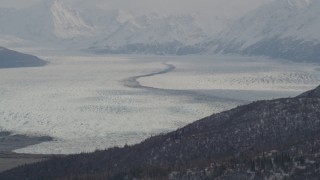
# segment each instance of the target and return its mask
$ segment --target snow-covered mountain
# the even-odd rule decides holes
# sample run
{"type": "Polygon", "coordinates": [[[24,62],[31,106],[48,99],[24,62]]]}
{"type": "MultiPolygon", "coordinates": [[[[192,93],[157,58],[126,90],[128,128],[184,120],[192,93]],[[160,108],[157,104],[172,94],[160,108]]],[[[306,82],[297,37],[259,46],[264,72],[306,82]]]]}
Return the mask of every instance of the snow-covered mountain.
{"type": "Polygon", "coordinates": [[[203,53],[236,53],[250,55],[259,55],[303,61],[318,61],[320,56],[320,20],[318,16],[320,12],[320,0],[276,0],[249,13],[224,28],[231,21],[220,17],[207,17],[196,13],[182,14],[169,14],[165,15],[153,13],[135,15],[120,9],[104,8],[99,4],[82,1],[85,5],[78,3],[71,4],[61,0],[43,0],[29,8],[19,9],[0,9],[0,42],[7,42],[7,37],[20,39],[47,45],[62,47],[70,47],[78,49],[88,49],[92,52],[103,53],[114,53],[127,54],[132,53],[155,54],[168,54],[179,55],[203,53]],[[204,23],[212,19],[212,24],[204,23]]]}
{"type": "Polygon", "coordinates": [[[79,12],[84,21],[91,25],[95,27],[98,36],[103,36],[105,37],[109,35],[115,31],[122,25],[128,21],[134,18],[134,15],[121,9],[109,9],[107,10],[101,9],[94,7],[85,7],[87,8],[83,8],[79,9],[79,12]]]}
{"type": "Polygon", "coordinates": [[[52,15],[52,19],[54,27],[54,31],[53,31],[55,36],[62,39],[69,39],[77,37],[88,36],[93,36],[95,32],[95,29],[84,22],[80,16],[77,12],[65,6],[59,1],[55,0],[53,3],[50,7],[50,11],[52,15]]]}
{"type": "Polygon", "coordinates": [[[69,4],[65,1],[59,0],[45,0],[36,4],[31,7],[17,10],[13,9],[6,9],[0,10],[0,34],[3,36],[13,36],[32,41],[54,45],[71,45],[79,49],[85,49],[91,47],[92,52],[117,53],[140,53],[163,54],[179,54],[194,53],[201,52],[192,45],[203,41],[208,37],[201,26],[197,22],[194,16],[188,15],[167,15],[149,14],[136,16],[130,13],[120,9],[100,8],[98,4],[88,3],[86,5],[76,4],[69,4]]]}
{"type": "Polygon", "coordinates": [[[319,61],[320,59],[320,5],[320,1],[316,0],[278,0],[259,8],[239,19],[239,20],[232,24],[230,28],[220,33],[218,37],[214,37],[212,41],[203,43],[209,45],[208,51],[212,53],[236,53],[252,55],[263,55],[275,58],[282,58],[303,61],[319,61]]]}
{"type": "Polygon", "coordinates": [[[124,24],[106,38],[105,39],[94,44],[90,49],[97,52],[112,53],[139,53],[162,54],[188,54],[195,53],[198,51],[194,45],[201,42],[207,38],[206,34],[191,15],[181,15],[177,16],[171,15],[163,16],[154,13],[131,19],[124,24]]]}
{"type": "Polygon", "coordinates": [[[0,34],[11,35],[30,40],[43,40],[45,41],[59,39],[70,39],[80,37],[84,37],[93,36],[95,32],[94,28],[82,20],[78,13],[70,8],[66,7],[61,1],[57,0],[46,0],[35,5],[29,8],[21,9],[18,10],[2,11],[0,18],[0,34]]]}
{"type": "Polygon", "coordinates": [[[3,36],[13,36],[28,40],[39,42],[47,42],[51,43],[54,42],[60,44],[71,42],[75,44],[78,43],[86,42],[88,47],[94,42],[100,39],[107,37],[134,16],[122,10],[104,10],[93,6],[84,8],[80,6],[78,7],[73,7],[60,0],[44,0],[28,8],[18,9],[0,9],[0,34],[3,36]]]}

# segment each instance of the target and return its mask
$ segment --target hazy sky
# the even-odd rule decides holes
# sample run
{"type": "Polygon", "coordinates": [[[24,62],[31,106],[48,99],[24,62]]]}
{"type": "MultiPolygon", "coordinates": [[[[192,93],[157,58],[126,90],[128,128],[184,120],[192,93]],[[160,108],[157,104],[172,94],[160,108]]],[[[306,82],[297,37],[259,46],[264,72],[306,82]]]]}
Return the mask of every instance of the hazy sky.
{"type": "Polygon", "coordinates": [[[42,0],[1,0],[0,3],[0,7],[9,8],[15,7],[18,8],[29,6],[33,4],[34,3],[41,1],[42,0]]]}
{"type": "MultiPolygon", "coordinates": [[[[140,13],[152,11],[161,12],[190,12],[203,12],[217,14],[221,14],[233,16],[247,11],[267,2],[274,1],[272,0],[60,0],[63,1],[72,1],[79,5],[88,3],[92,5],[94,2],[98,4],[102,3],[106,6],[113,8],[120,8],[134,12],[140,13]]],[[[47,0],[0,0],[0,7],[11,7],[20,8],[30,6],[35,3],[41,1],[49,1],[47,0]]]]}

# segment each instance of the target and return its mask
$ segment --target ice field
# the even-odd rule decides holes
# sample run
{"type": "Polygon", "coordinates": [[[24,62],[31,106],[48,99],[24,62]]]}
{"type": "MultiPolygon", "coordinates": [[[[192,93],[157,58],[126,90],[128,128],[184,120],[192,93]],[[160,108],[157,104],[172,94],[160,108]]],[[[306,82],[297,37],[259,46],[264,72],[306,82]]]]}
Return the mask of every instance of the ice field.
{"type": "Polygon", "coordinates": [[[0,129],[17,133],[31,135],[47,135],[56,138],[51,142],[47,142],[17,150],[20,153],[36,153],[53,154],[89,152],[98,149],[137,143],[155,134],[171,131],[201,118],[254,100],[293,96],[319,85],[320,79],[320,69],[317,65],[248,57],[221,56],[204,57],[200,56],[178,57],[154,57],[140,56],[130,57],[94,56],[86,55],[82,56],[64,55],[57,56],[51,55],[43,58],[51,63],[47,66],[34,68],[0,69],[0,129]],[[135,88],[126,86],[125,81],[129,77],[145,75],[161,71],[167,67],[163,63],[172,65],[176,68],[166,73],[136,78],[142,87],[135,88]]]}

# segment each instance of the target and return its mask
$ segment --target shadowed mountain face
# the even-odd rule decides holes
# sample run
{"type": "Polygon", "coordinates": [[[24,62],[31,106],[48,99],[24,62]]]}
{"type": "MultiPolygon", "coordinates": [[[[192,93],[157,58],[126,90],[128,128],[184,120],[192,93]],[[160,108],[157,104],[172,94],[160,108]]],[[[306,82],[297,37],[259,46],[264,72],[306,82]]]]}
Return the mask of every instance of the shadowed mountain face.
{"type": "Polygon", "coordinates": [[[46,62],[42,60],[35,56],[25,54],[14,51],[1,47],[0,48],[0,68],[7,68],[26,67],[34,67],[43,66],[47,64],[46,62]]]}
{"type": "Polygon", "coordinates": [[[307,178],[312,179],[319,177],[320,173],[317,169],[320,167],[318,153],[320,153],[320,99],[319,95],[320,87],[297,97],[255,102],[248,105],[241,106],[234,109],[210,116],[168,134],[152,137],[139,144],[122,148],[114,148],[104,151],[98,151],[94,153],[68,156],[63,158],[56,158],[43,162],[14,169],[0,174],[0,179],[67,179],[131,179],[135,178],[140,179],[146,178],[159,179],[210,179],[214,178],[221,179],[258,179],[273,178],[282,179],[286,178],[295,179],[307,178]]]}

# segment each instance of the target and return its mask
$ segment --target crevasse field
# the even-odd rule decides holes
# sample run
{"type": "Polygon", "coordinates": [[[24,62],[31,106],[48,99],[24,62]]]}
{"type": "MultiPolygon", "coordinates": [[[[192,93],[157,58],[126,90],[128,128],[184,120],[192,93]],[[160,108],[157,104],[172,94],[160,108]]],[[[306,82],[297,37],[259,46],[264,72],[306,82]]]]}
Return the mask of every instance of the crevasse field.
{"type": "Polygon", "coordinates": [[[320,79],[320,67],[311,64],[297,63],[260,58],[228,56],[217,56],[209,57],[201,56],[179,57],[158,57],[138,56],[134,57],[79,55],[67,55],[39,56],[51,63],[47,66],[34,68],[0,69],[0,129],[28,135],[49,135],[56,139],[51,142],[47,142],[17,150],[16,152],[25,153],[64,154],[87,152],[110,147],[137,143],[155,134],[171,131],[204,117],[254,100],[293,96],[319,85],[320,79]],[[137,78],[142,87],[129,87],[125,82],[130,77],[148,75],[150,76],[137,78]],[[166,69],[166,63],[175,66],[174,70],[161,74],[149,75],[166,69]]]}

